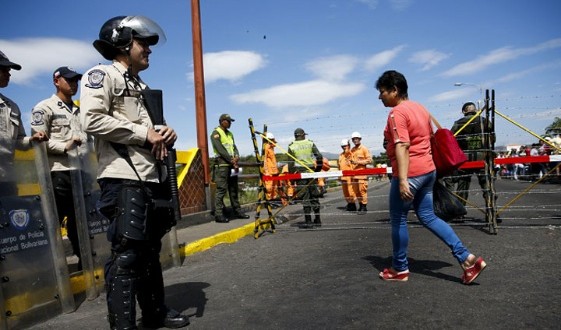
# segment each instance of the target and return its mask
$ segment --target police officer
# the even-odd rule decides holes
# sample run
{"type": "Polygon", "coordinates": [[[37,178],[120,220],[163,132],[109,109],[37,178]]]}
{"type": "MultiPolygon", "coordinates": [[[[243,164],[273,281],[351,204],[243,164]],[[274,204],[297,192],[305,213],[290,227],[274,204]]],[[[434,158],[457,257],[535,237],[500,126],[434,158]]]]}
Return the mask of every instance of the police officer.
{"type": "MultiPolygon", "coordinates": [[[[302,128],[297,128],[294,132],[295,139],[288,147],[288,152],[295,160],[292,171],[296,173],[304,173],[312,170],[316,172],[322,171],[323,157],[313,141],[305,138],[306,134],[302,128]]],[[[305,221],[302,228],[312,228],[315,226],[321,226],[320,207],[319,197],[320,193],[317,183],[317,179],[302,179],[296,181],[298,196],[302,199],[305,221]],[[315,216],[313,225],[312,222],[312,210],[315,216]]]]}
{"type": "Polygon", "coordinates": [[[233,133],[230,131],[231,123],[235,121],[229,114],[222,114],[219,118],[219,126],[216,127],[211,134],[211,142],[214,150],[213,179],[216,185],[215,202],[215,221],[219,223],[225,223],[230,222],[228,218],[224,216],[224,195],[228,192],[232,208],[234,213],[234,217],[241,219],[248,219],[249,215],[245,214],[242,210],[238,197],[238,175],[239,167],[238,163],[239,159],[239,153],[235,143],[233,133]]]}
{"type": "MultiPolygon", "coordinates": [[[[46,134],[42,131],[34,134],[30,137],[27,137],[25,131],[21,118],[21,112],[17,104],[7,97],[0,93],[0,197],[5,196],[13,196],[17,195],[17,185],[15,181],[14,164],[14,157],[15,149],[25,150],[31,148],[31,141],[43,141],[48,139],[46,134]]],[[[0,88],[4,88],[8,86],[10,78],[10,69],[21,70],[20,65],[10,61],[4,53],[0,50],[0,88]]]]}
{"type": "MultiPolygon", "coordinates": [[[[71,170],[77,170],[71,167],[68,160],[67,152],[87,143],[87,137],[81,128],[79,107],[74,104],[72,98],[78,92],[78,82],[83,76],[68,67],[60,67],[53,72],[53,83],[57,91],[49,98],[38,103],[32,110],[31,129],[33,133],[41,131],[47,132],[51,139],[46,144],[58,216],[60,223],[66,216],[67,232],[75,255],[80,259],[80,252],[72,190],[71,170]]],[[[78,265],[78,270],[81,270],[81,259],[78,265]]]]}
{"type": "Polygon", "coordinates": [[[112,64],[95,66],[84,74],[86,78],[82,80],[80,104],[84,113],[84,131],[94,136],[95,146],[98,157],[98,182],[102,191],[97,207],[100,213],[111,221],[107,235],[111,243],[112,255],[105,267],[105,275],[109,322],[112,329],[136,329],[135,297],[142,311],[142,323],[144,327],[180,328],[190,323],[188,317],[168,308],[164,302],[164,286],[159,254],[161,247],[161,239],[171,224],[169,212],[162,212],[152,206],[153,199],[167,199],[170,191],[164,182],[166,173],[162,161],[177,138],[175,131],[169,125],[155,126],[147,107],[150,90],[138,74],[149,67],[150,46],[165,41],[165,35],[156,23],[144,16],[120,16],[109,19],[101,28],[98,38],[93,44],[97,51],[107,60],[111,60],[112,64]]]}

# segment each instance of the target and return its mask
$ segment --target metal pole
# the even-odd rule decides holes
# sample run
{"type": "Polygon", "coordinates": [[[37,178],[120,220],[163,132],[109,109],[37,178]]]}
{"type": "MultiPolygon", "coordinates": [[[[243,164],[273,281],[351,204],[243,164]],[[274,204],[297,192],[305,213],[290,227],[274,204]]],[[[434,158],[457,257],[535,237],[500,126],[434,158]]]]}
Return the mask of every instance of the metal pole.
{"type": "Polygon", "coordinates": [[[191,0],[192,24],[192,43],[193,51],[194,73],[195,96],[196,104],[196,119],[197,141],[198,148],[201,150],[202,162],[204,170],[204,175],[205,187],[209,187],[210,178],[208,146],[206,110],[204,80],[203,60],[202,49],[202,39],[200,15],[200,9],[199,0],[191,0]]]}
{"type": "Polygon", "coordinates": [[[497,223],[496,200],[496,196],[495,181],[497,173],[495,173],[494,153],[495,147],[495,91],[493,88],[491,91],[491,107],[490,112],[492,122],[491,133],[492,135],[489,136],[490,146],[490,152],[489,150],[490,157],[490,161],[491,171],[492,175],[490,189],[491,187],[490,196],[491,207],[492,217],[492,225],[494,229],[492,233],[497,235],[498,228],[497,223]]]}

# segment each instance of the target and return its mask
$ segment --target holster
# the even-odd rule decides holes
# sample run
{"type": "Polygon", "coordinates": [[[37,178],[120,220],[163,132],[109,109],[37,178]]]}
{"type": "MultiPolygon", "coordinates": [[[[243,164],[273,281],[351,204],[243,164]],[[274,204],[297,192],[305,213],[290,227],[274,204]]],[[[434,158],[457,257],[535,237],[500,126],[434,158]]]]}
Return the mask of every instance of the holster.
{"type": "Polygon", "coordinates": [[[158,235],[160,239],[164,235],[171,230],[171,228],[177,224],[175,212],[175,207],[172,200],[164,199],[153,199],[151,205],[148,218],[152,219],[149,223],[149,228],[151,234],[158,235]]]}

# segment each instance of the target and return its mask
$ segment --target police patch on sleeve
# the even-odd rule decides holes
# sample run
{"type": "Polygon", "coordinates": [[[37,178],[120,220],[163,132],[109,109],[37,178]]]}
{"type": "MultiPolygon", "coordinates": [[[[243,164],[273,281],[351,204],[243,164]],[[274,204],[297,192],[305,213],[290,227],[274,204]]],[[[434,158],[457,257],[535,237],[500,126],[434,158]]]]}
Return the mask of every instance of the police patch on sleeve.
{"type": "Polygon", "coordinates": [[[44,125],[44,111],[42,110],[33,110],[32,115],[32,120],[31,125],[34,126],[39,126],[44,125]]]}
{"type": "Polygon", "coordinates": [[[86,87],[95,89],[102,88],[104,84],[102,84],[105,74],[106,73],[99,69],[93,69],[95,70],[91,70],[88,74],[88,83],[85,84],[86,87]]]}

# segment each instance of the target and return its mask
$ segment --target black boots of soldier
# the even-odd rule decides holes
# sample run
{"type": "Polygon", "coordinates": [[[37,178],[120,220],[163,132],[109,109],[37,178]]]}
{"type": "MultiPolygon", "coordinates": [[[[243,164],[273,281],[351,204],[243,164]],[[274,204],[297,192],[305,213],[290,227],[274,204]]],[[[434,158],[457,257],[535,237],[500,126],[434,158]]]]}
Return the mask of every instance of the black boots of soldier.
{"type": "MultiPolygon", "coordinates": [[[[244,213],[241,209],[236,209],[238,210],[234,210],[232,216],[236,219],[248,219],[251,217],[250,216],[244,213]]],[[[227,223],[231,220],[222,214],[215,216],[215,222],[220,223],[227,223]]]]}
{"type": "Polygon", "coordinates": [[[321,221],[319,213],[317,213],[315,214],[314,225],[316,227],[321,227],[321,221]]]}
{"type": "Polygon", "coordinates": [[[234,217],[237,219],[249,219],[250,217],[250,216],[244,213],[241,209],[238,209],[234,211],[234,217]]]}
{"type": "Polygon", "coordinates": [[[222,214],[218,215],[216,215],[215,218],[215,222],[220,223],[228,223],[229,221],[229,219],[222,214]]]}
{"type": "Polygon", "coordinates": [[[346,207],[346,211],[348,211],[353,212],[357,210],[356,205],[353,201],[352,203],[348,203],[346,207]]]}
{"type": "Polygon", "coordinates": [[[307,229],[311,229],[315,227],[321,227],[321,221],[319,209],[314,209],[315,217],[313,223],[312,222],[312,216],[310,210],[311,209],[304,209],[305,216],[305,220],[303,224],[300,225],[300,228],[307,229]]]}

